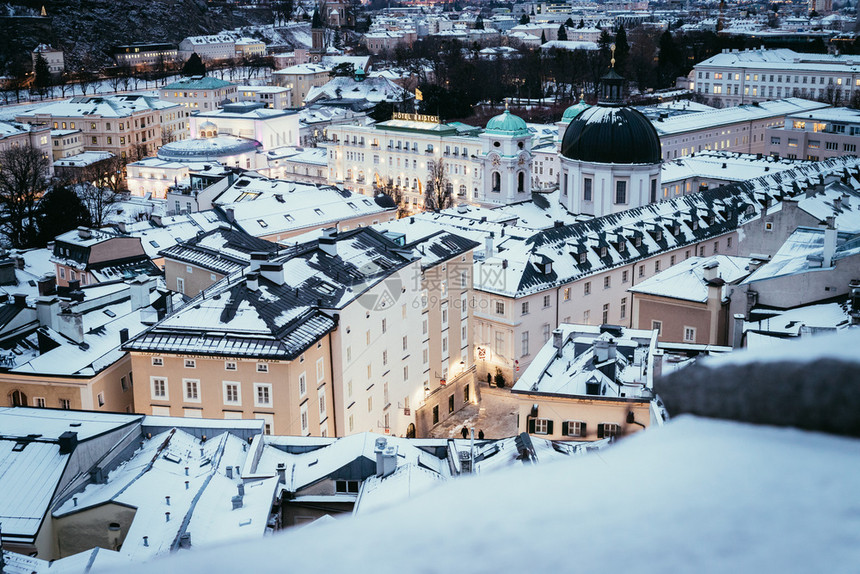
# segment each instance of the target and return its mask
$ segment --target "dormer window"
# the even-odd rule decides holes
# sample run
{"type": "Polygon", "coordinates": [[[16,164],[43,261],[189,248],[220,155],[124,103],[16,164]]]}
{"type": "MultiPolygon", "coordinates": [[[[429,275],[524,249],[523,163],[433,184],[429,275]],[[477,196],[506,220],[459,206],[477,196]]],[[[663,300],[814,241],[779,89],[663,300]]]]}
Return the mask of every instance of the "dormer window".
{"type": "Polygon", "coordinates": [[[608,251],[606,246],[603,246],[599,248],[599,253],[601,258],[603,258],[607,257],[608,251]]]}
{"type": "Polygon", "coordinates": [[[584,252],[578,254],[578,259],[580,264],[585,264],[587,261],[587,254],[584,252]]]}

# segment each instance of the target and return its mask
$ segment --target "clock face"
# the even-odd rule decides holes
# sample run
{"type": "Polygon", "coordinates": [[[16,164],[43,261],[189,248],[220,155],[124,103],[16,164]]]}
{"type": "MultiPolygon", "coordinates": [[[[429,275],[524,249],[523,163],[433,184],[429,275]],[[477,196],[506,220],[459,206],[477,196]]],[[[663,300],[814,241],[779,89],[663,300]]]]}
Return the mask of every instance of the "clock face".
{"type": "Polygon", "coordinates": [[[522,166],[523,165],[527,163],[528,159],[528,158],[527,154],[523,153],[519,156],[518,160],[518,164],[522,166]]]}
{"type": "Polygon", "coordinates": [[[493,154],[491,157],[491,161],[493,166],[499,166],[501,162],[500,158],[497,154],[493,154]]]}

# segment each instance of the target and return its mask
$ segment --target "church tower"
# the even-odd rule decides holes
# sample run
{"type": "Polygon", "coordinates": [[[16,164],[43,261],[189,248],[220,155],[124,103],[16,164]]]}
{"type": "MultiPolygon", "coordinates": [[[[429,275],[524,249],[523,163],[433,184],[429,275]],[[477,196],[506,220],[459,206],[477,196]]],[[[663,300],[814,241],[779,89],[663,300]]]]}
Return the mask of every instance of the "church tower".
{"type": "Polygon", "coordinates": [[[482,141],[483,186],[478,202],[485,205],[503,205],[531,198],[532,134],[523,119],[511,113],[507,108],[502,114],[494,117],[487,123],[485,131],[479,136],[482,141]]]}

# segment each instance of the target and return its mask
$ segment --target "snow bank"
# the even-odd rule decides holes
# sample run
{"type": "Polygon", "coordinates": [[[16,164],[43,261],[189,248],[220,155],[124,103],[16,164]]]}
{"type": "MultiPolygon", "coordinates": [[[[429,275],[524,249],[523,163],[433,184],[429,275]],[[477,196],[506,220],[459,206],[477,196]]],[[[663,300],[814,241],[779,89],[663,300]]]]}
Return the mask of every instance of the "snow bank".
{"type": "Polygon", "coordinates": [[[261,572],[277,571],[318,572],[373,571],[378,574],[408,571],[435,572],[659,572],[816,572],[826,565],[827,572],[852,572],[860,562],[856,533],[860,531],[860,495],[852,478],[860,475],[860,440],[683,416],[662,428],[638,434],[601,453],[558,463],[526,467],[451,482],[393,508],[361,517],[342,519],[316,528],[288,531],[269,539],[202,552],[192,551],[122,572],[152,572],[155,565],[162,573],[261,572]]]}

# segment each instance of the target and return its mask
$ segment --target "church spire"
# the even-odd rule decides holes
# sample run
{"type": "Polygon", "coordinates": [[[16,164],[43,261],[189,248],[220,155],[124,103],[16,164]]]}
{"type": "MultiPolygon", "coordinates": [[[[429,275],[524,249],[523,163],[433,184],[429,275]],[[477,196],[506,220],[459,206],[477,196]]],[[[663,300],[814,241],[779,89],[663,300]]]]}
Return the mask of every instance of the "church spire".
{"type": "Polygon", "coordinates": [[[601,79],[601,83],[600,96],[597,103],[604,106],[620,106],[624,105],[624,89],[625,79],[615,71],[615,52],[616,48],[613,43],[610,48],[612,53],[609,70],[601,79]]]}

